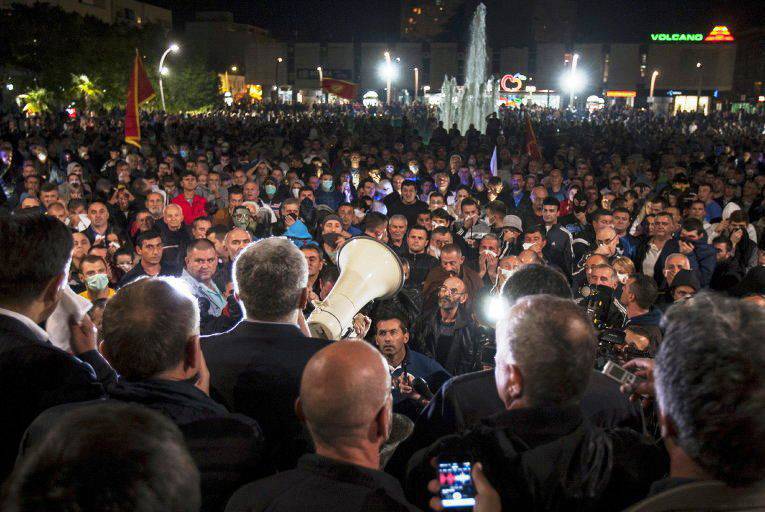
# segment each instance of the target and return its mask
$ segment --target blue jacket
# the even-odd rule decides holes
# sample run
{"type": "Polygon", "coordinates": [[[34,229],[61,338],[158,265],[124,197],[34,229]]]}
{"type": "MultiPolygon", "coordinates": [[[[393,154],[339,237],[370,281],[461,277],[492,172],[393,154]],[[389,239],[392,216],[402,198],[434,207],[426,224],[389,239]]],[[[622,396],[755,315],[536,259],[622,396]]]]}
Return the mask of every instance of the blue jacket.
{"type": "Polygon", "coordinates": [[[703,288],[709,287],[714,273],[717,262],[716,257],[716,251],[714,247],[703,240],[693,242],[694,250],[687,256],[691,264],[691,268],[696,270],[700,279],[700,283],[703,288]]]}
{"type": "MultiPolygon", "coordinates": [[[[405,368],[407,373],[425,380],[429,388],[434,394],[446,380],[450,379],[451,375],[435,360],[411,349],[407,347],[405,356],[401,366],[391,373],[391,377],[396,377],[402,374],[405,368]]],[[[393,394],[393,403],[395,404],[405,400],[398,390],[394,389],[393,394]]]]}

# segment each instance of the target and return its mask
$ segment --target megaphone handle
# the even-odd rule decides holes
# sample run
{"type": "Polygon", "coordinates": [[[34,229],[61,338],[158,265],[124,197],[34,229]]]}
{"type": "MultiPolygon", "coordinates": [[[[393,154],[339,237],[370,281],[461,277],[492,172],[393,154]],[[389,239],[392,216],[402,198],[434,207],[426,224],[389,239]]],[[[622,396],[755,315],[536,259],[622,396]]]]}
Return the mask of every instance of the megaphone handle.
{"type": "Polygon", "coordinates": [[[340,338],[340,339],[344,339],[349,338],[354,331],[352,327],[348,327],[345,332],[340,338]]]}

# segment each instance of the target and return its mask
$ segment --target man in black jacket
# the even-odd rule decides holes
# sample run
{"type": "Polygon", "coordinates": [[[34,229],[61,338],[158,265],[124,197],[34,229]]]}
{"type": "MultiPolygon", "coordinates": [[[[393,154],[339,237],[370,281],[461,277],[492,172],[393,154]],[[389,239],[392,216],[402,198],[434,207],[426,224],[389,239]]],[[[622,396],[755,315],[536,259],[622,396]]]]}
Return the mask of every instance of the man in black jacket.
{"type": "Polygon", "coordinates": [[[0,281],[0,386],[4,394],[3,406],[7,413],[0,425],[0,480],[4,480],[13,467],[22,435],[34,418],[44,410],[58,404],[95,399],[104,395],[103,384],[115,379],[115,373],[97,352],[95,327],[86,315],[80,324],[70,324],[72,355],[51,345],[46,332],[38,326],[45,323],[60,301],[66,281],[73,243],[71,233],[66,226],[55,218],[36,214],[19,214],[12,216],[0,216],[0,266],[3,270],[3,277],[0,281]]]}
{"type": "Polygon", "coordinates": [[[305,367],[300,387],[300,395],[295,406],[298,415],[307,426],[316,447],[316,453],[302,456],[296,468],[248,485],[236,492],[226,507],[227,512],[252,512],[256,511],[287,512],[307,510],[342,512],[365,512],[369,511],[412,512],[417,510],[406,501],[399,483],[394,478],[380,470],[380,450],[390,433],[393,419],[390,375],[385,361],[375,349],[363,341],[336,342],[314,355],[305,367]]]}
{"type": "Polygon", "coordinates": [[[454,275],[446,279],[438,289],[438,306],[420,319],[415,328],[416,343],[413,348],[438,362],[452,375],[459,375],[480,369],[480,343],[478,327],[465,306],[469,298],[464,282],[454,275]]]}
{"type": "Polygon", "coordinates": [[[298,395],[300,379],[305,365],[311,356],[326,345],[326,341],[310,337],[301,312],[306,306],[309,291],[307,285],[308,274],[306,261],[301,251],[286,238],[273,237],[261,240],[247,247],[236,260],[234,272],[235,290],[243,306],[245,319],[229,332],[202,338],[202,350],[210,370],[212,396],[221,401],[232,411],[244,414],[258,421],[263,430],[266,441],[266,459],[281,469],[292,468],[300,456],[310,450],[310,443],[295,415],[293,406],[298,395]]]}
{"type": "MultiPolygon", "coordinates": [[[[403,477],[406,464],[414,452],[430,445],[443,436],[460,433],[478,425],[482,420],[502,411],[503,405],[498,394],[493,369],[453,377],[440,388],[416,422],[412,435],[400,445],[386,467],[387,471],[399,477],[403,477]]],[[[639,406],[628,401],[615,382],[596,371],[592,371],[590,380],[581,402],[582,412],[594,425],[605,428],[624,427],[642,431],[643,424],[639,406]]],[[[544,294],[567,299],[571,298],[572,292],[564,276],[553,268],[531,264],[518,269],[508,278],[501,292],[510,306],[525,296],[544,294]]]]}
{"type": "Polygon", "coordinates": [[[415,455],[410,465],[406,488],[409,498],[419,505],[427,505],[430,497],[425,490],[427,482],[433,478],[431,457],[457,450],[468,453],[471,460],[482,464],[486,474],[499,493],[505,508],[528,510],[619,510],[645,496],[652,481],[666,472],[666,460],[659,449],[644,441],[636,432],[625,429],[603,430],[593,426],[585,419],[580,405],[594,365],[597,342],[596,334],[585,314],[570,300],[540,295],[520,299],[502,318],[497,326],[496,387],[504,408],[501,412],[483,421],[481,427],[462,436],[449,436],[415,455]]]}
{"type": "MultiPolygon", "coordinates": [[[[257,423],[246,416],[229,413],[226,408],[209,397],[209,374],[204,363],[199,343],[200,315],[197,301],[181,280],[174,278],[145,278],[129,284],[123,288],[106,304],[103,320],[104,341],[101,350],[120,375],[119,381],[107,387],[110,399],[122,402],[137,403],[158,411],[169,417],[184,433],[187,446],[201,473],[203,511],[219,511],[237,487],[255,478],[271,472],[270,468],[262,467],[261,458],[263,439],[257,423]]],[[[25,437],[24,450],[38,443],[63,413],[86,404],[70,404],[49,410],[35,420],[25,437]]],[[[90,407],[102,401],[86,403],[90,407]]]]}
{"type": "Polygon", "coordinates": [[[557,266],[568,276],[572,273],[574,253],[572,248],[573,242],[572,235],[558,221],[560,202],[554,197],[548,197],[543,201],[542,212],[542,216],[546,233],[545,257],[551,264],[557,266]]]}

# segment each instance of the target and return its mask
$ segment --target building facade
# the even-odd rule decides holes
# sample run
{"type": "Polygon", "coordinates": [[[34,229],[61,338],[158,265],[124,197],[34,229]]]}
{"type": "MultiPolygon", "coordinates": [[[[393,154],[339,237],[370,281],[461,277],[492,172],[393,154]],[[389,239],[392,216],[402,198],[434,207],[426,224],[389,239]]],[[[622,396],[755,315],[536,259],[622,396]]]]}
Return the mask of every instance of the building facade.
{"type": "Polygon", "coordinates": [[[134,0],[8,0],[0,0],[0,9],[10,9],[14,3],[31,6],[37,3],[42,3],[60,7],[64,11],[76,13],[82,16],[92,16],[108,24],[114,24],[123,23],[133,25],[139,25],[149,23],[158,24],[169,30],[172,26],[172,11],[147,3],[134,0]]]}

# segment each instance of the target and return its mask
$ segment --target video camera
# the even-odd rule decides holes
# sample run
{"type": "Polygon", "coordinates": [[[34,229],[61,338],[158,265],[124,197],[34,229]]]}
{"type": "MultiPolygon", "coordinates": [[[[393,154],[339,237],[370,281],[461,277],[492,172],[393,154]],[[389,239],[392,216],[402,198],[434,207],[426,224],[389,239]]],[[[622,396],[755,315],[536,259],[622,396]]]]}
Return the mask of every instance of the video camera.
{"type": "Polygon", "coordinates": [[[608,360],[621,364],[635,357],[649,357],[647,352],[638,350],[626,342],[626,331],[620,326],[615,326],[611,311],[615,290],[605,285],[584,285],[579,291],[584,300],[583,305],[588,318],[592,321],[595,328],[598,332],[598,350],[596,360],[596,369],[601,370],[608,360]]]}

